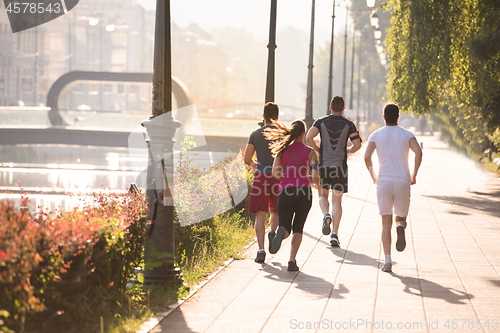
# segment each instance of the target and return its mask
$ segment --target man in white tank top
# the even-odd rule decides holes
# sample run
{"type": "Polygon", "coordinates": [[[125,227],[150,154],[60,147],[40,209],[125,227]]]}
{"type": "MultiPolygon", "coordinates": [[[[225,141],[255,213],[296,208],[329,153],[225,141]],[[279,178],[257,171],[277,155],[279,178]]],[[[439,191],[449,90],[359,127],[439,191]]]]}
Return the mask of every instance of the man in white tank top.
{"type": "Polygon", "coordinates": [[[377,197],[380,214],[382,218],[382,240],[385,257],[385,261],[382,271],[387,272],[392,272],[391,249],[391,239],[392,215],[395,214],[397,237],[396,248],[399,252],[403,251],[406,245],[405,237],[406,219],[409,210],[410,200],[410,186],[416,183],[417,173],[422,160],[422,151],[413,133],[398,125],[399,113],[399,106],[395,101],[384,105],[384,118],[386,126],[382,127],[371,134],[368,139],[369,142],[365,152],[365,163],[374,182],[377,186],[377,197]],[[408,160],[410,148],[415,154],[414,172],[410,175],[408,160]],[[378,175],[373,171],[372,156],[376,149],[379,162],[379,171],[378,175]]]}

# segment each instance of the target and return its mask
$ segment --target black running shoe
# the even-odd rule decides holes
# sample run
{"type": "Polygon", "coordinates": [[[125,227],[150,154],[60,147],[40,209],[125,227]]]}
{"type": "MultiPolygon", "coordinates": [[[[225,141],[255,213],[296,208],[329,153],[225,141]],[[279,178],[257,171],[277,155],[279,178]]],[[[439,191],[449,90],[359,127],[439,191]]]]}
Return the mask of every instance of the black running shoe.
{"type": "Polygon", "coordinates": [[[260,249],[257,253],[257,255],[255,259],[255,262],[259,263],[263,263],[265,262],[266,252],[264,251],[260,251],[260,249]]]}
{"type": "Polygon", "coordinates": [[[273,240],[272,243],[272,248],[273,252],[271,253],[277,253],[280,248],[286,232],[286,228],[284,226],[280,226],[277,230],[276,235],[273,240]]]}
{"type": "Polygon", "coordinates": [[[331,238],[330,242],[331,246],[335,247],[339,247],[340,246],[340,242],[338,238],[338,235],[334,233],[331,234],[331,238]]]}
{"type": "Polygon", "coordinates": [[[274,252],[272,247],[272,243],[276,235],[276,233],[272,228],[268,233],[269,246],[268,249],[271,254],[275,254],[277,252],[274,252]]]}
{"type": "Polygon", "coordinates": [[[331,215],[327,213],[324,217],[323,219],[322,232],[325,236],[326,235],[330,234],[331,230],[330,225],[332,221],[332,219],[331,215]]]}
{"type": "Polygon", "coordinates": [[[288,264],[288,269],[286,270],[291,271],[299,271],[299,267],[297,266],[296,261],[289,261],[288,264]]]}
{"type": "Polygon", "coordinates": [[[402,252],[405,248],[406,246],[405,233],[405,229],[402,225],[398,225],[396,229],[397,231],[397,235],[396,248],[398,252],[402,252]]]}

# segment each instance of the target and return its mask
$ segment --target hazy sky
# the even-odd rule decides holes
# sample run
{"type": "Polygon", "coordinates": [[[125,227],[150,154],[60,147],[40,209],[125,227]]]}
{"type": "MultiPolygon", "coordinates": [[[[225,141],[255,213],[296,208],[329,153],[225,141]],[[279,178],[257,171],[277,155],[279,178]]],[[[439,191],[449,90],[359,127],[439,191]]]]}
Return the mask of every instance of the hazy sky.
{"type": "MultiPolygon", "coordinates": [[[[258,40],[267,40],[269,32],[270,0],[172,0],[171,5],[171,19],[183,28],[192,23],[196,23],[204,29],[209,31],[213,28],[223,28],[229,26],[246,30],[252,33],[258,40]]],[[[311,7],[312,1],[304,0],[277,0],[277,31],[291,26],[309,33],[311,21],[311,7]]],[[[333,4],[333,0],[317,0],[315,15],[315,40],[318,46],[323,46],[325,42],[330,41],[333,4]]],[[[346,0],[337,0],[335,28],[336,34],[343,30],[345,23],[345,12],[346,0]]],[[[147,9],[154,9],[156,5],[156,0],[136,0],[147,9]]],[[[279,46],[279,34],[277,38],[279,46]]]]}

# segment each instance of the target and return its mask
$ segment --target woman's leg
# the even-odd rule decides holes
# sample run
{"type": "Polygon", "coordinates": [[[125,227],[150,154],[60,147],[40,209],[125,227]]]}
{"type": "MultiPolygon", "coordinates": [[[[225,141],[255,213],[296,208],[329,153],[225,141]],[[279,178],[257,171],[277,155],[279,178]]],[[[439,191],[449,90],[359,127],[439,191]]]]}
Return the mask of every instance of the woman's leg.
{"type": "Polygon", "coordinates": [[[312,194],[311,189],[307,188],[298,188],[294,199],[295,215],[293,219],[293,233],[291,245],[290,257],[290,261],[295,262],[297,253],[301,243],[303,235],[303,228],[309,212],[312,205],[312,194]]]}
{"type": "Polygon", "coordinates": [[[291,225],[294,212],[293,209],[293,202],[291,202],[290,197],[287,193],[286,188],[279,193],[277,205],[278,207],[278,212],[279,226],[277,230],[276,235],[273,240],[269,251],[273,254],[277,252],[280,249],[282,241],[288,237],[291,232],[291,225]]]}

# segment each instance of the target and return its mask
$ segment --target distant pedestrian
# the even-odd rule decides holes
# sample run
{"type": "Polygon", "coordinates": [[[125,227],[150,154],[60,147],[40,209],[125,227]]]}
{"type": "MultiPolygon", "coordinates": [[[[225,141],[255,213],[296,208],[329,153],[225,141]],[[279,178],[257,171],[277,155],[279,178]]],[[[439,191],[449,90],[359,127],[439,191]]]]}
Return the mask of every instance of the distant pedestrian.
{"type": "MultiPolygon", "coordinates": [[[[277,104],[270,102],[265,104],[263,113],[263,117],[265,122],[263,127],[254,131],[250,136],[245,150],[244,157],[245,163],[254,169],[255,173],[250,195],[249,200],[249,214],[255,214],[255,231],[259,248],[255,261],[259,263],[264,263],[266,255],[264,247],[265,239],[265,234],[267,213],[270,212],[270,222],[271,232],[269,236],[274,238],[273,234],[277,228],[278,224],[277,205],[279,181],[272,176],[272,167],[274,160],[271,151],[269,147],[270,141],[263,136],[266,129],[273,128],[273,122],[279,118],[279,108],[277,104]],[[253,157],[256,152],[257,158],[257,162],[253,161],[253,157]]],[[[273,239],[270,239],[269,248],[271,243],[273,239]]]]}
{"type": "Polygon", "coordinates": [[[296,261],[296,256],[302,240],[304,224],[312,204],[312,194],[311,185],[308,176],[310,168],[313,181],[319,187],[319,177],[317,171],[317,157],[315,152],[303,143],[305,135],[305,123],[301,120],[294,120],[289,128],[277,122],[275,128],[267,130],[266,138],[274,141],[271,145],[272,152],[275,157],[273,168],[273,176],[280,180],[278,202],[279,227],[272,243],[272,253],[276,253],[281,246],[282,240],[286,238],[293,232],[290,255],[288,265],[288,271],[299,271],[296,261]]]}
{"type": "Polygon", "coordinates": [[[396,249],[400,252],[406,248],[405,231],[407,224],[406,219],[409,211],[410,201],[410,185],[416,184],[417,173],[422,160],[422,151],[413,133],[399,126],[398,127],[399,111],[398,103],[392,102],[385,105],[384,114],[385,126],[372,133],[368,139],[369,142],[365,152],[365,163],[374,182],[377,186],[377,198],[380,214],[382,218],[382,240],[385,257],[385,261],[382,270],[386,272],[392,272],[391,249],[391,233],[393,212],[395,216],[397,234],[396,249]],[[415,153],[414,172],[410,175],[408,158],[410,149],[415,153]],[[376,148],[379,164],[379,171],[378,176],[374,171],[372,163],[372,156],[376,148]]]}
{"type": "Polygon", "coordinates": [[[315,151],[319,153],[319,165],[318,169],[321,180],[321,187],[318,189],[319,193],[319,204],[324,216],[323,218],[322,233],[327,236],[332,231],[330,225],[333,221],[333,231],[330,237],[330,244],[335,247],[341,246],[338,235],[339,226],[342,215],[342,199],[343,193],[347,193],[348,189],[348,178],[347,155],[358,151],[361,147],[361,139],[354,123],[342,116],[345,106],[344,99],[339,96],[335,96],[331,101],[330,106],[331,114],[322,118],[318,119],[308,131],[306,141],[315,151]],[[332,199],[331,215],[329,208],[329,191],[332,190],[332,199]],[[321,143],[319,148],[314,139],[320,133],[321,143]],[[351,147],[347,148],[347,141],[350,139],[353,144],[351,147]]]}

